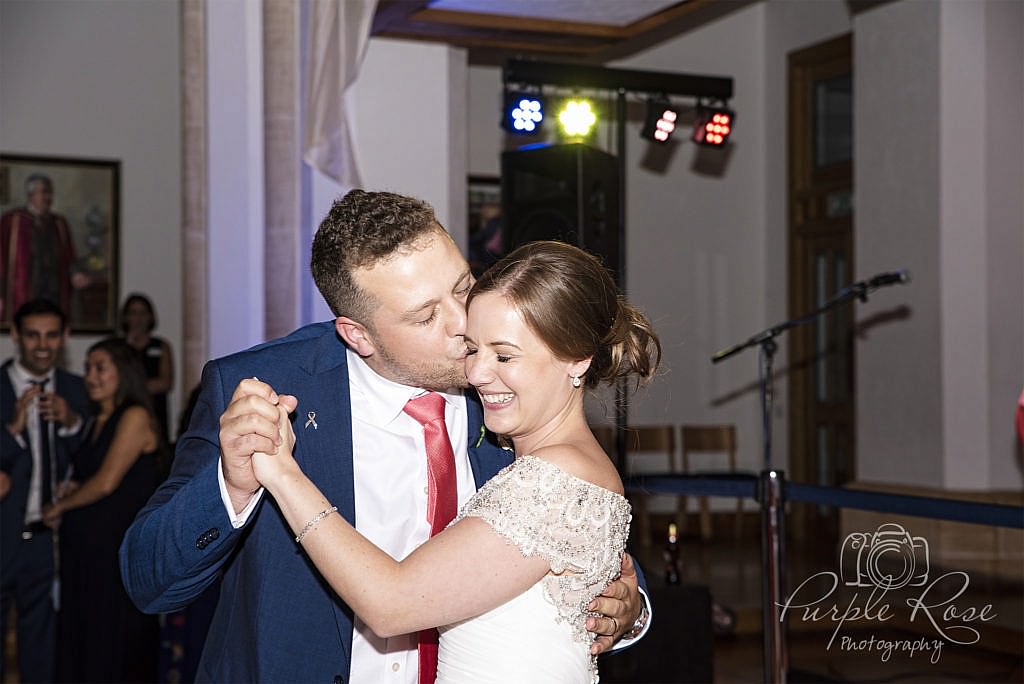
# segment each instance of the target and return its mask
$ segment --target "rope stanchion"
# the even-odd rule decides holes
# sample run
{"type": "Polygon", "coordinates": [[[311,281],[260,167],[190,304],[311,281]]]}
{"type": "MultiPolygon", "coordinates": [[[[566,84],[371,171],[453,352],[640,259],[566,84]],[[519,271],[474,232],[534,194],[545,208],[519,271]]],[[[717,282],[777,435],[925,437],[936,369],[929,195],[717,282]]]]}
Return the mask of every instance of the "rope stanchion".
{"type": "Polygon", "coordinates": [[[783,490],[784,474],[774,470],[766,470],[761,474],[760,485],[762,560],[763,566],[762,587],[764,642],[764,684],[785,684],[788,666],[787,647],[784,625],[780,608],[784,604],[783,595],[785,587],[784,548],[784,509],[783,490]]]}

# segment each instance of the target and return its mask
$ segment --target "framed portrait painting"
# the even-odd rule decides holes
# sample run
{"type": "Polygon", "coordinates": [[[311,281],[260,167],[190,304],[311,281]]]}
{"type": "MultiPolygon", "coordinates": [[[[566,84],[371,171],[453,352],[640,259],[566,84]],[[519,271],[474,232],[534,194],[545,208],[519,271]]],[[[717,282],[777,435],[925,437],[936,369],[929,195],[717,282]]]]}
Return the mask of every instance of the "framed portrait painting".
{"type": "Polygon", "coordinates": [[[56,302],[67,314],[72,333],[98,334],[114,332],[118,306],[120,178],[120,161],[24,156],[1,153],[0,158],[0,329],[7,330],[17,309],[26,301],[42,297],[56,302]]]}

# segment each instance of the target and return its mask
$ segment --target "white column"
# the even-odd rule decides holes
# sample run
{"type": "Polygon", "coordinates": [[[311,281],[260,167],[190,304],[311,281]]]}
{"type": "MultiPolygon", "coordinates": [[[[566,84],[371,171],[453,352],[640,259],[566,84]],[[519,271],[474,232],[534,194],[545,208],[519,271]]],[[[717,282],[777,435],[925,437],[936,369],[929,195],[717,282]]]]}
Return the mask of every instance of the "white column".
{"type": "Polygon", "coordinates": [[[262,8],[260,3],[243,0],[218,0],[207,3],[209,200],[209,352],[212,357],[221,356],[256,344],[264,339],[264,208],[262,66],[262,8]]]}

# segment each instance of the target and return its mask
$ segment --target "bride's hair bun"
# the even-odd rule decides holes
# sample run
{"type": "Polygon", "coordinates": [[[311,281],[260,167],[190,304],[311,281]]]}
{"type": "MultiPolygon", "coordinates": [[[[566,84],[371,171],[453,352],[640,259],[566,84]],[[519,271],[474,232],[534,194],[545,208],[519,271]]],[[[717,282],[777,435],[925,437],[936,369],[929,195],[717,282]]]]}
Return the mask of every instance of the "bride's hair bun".
{"type": "Polygon", "coordinates": [[[480,294],[493,291],[501,294],[513,304],[528,325],[558,358],[569,360],[591,359],[590,368],[581,379],[588,388],[634,375],[640,380],[649,380],[656,371],[661,355],[660,342],[649,320],[636,308],[623,299],[607,269],[596,257],[575,246],[555,241],[537,241],[517,248],[484,273],[471,290],[467,304],[480,294]]]}

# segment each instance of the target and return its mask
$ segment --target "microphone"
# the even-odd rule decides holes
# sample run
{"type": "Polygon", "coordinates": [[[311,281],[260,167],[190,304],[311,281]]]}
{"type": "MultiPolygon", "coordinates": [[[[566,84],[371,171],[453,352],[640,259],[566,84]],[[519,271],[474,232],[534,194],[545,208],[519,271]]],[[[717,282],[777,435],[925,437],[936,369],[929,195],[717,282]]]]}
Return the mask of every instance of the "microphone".
{"type": "Polygon", "coordinates": [[[898,284],[904,284],[909,283],[911,279],[909,271],[904,269],[896,271],[880,273],[869,279],[867,285],[871,289],[898,284]]]}

